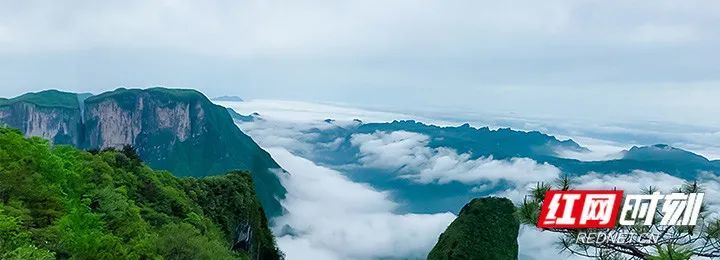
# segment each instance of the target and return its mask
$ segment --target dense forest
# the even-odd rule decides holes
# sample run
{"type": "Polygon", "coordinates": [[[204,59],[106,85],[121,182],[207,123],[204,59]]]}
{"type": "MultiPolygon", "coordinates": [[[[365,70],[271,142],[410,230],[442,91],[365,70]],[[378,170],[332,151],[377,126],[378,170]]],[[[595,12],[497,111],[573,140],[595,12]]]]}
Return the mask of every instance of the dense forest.
{"type": "Polygon", "coordinates": [[[462,208],[459,215],[448,227],[444,233],[440,235],[438,242],[428,256],[429,260],[470,259],[487,260],[513,260],[518,259],[518,246],[519,222],[515,215],[515,206],[508,198],[486,197],[474,199],[462,208]]]}
{"type": "Polygon", "coordinates": [[[202,178],[178,178],[165,171],[155,171],[144,165],[131,146],[120,150],[84,151],[61,145],[55,146],[40,138],[26,138],[17,130],[0,127],[0,259],[266,259],[279,259],[281,255],[276,246],[261,206],[256,197],[251,178],[246,172],[232,172],[225,175],[202,178]]]}

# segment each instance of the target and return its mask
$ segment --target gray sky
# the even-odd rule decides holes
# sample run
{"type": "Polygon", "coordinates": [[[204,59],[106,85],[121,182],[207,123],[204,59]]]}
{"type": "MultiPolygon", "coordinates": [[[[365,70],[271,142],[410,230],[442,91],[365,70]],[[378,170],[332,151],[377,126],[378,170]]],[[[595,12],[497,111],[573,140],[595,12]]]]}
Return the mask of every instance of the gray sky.
{"type": "Polygon", "coordinates": [[[336,102],[395,108],[452,109],[513,113],[532,116],[595,118],[606,120],[663,120],[720,127],[720,88],[720,28],[720,1],[593,1],[571,0],[522,1],[383,0],[347,1],[182,1],[22,1],[0,0],[0,96],[14,96],[23,92],[52,88],[96,93],[121,86],[142,87],[157,85],[198,89],[210,96],[235,95],[247,98],[273,98],[336,102]]]}

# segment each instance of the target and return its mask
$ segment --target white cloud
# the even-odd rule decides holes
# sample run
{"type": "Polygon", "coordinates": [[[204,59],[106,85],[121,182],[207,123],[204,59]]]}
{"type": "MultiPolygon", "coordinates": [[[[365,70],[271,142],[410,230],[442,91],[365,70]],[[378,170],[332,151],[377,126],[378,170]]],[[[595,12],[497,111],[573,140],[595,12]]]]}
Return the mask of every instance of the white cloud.
{"type": "Polygon", "coordinates": [[[344,105],[315,103],[296,101],[255,99],[242,102],[214,102],[219,105],[231,108],[240,114],[247,115],[258,112],[262,119],[251,122],[241,122],[237,125],[263,147],[282,147],[305,157],[312,156],[313,151],[319,147],[331,150],[345,140],[337,139],[328,143],[321,143],[316,140],[317,134],[311,132],[315,129],[326,130],[338,127],[347,127],[359,124],[355,119],[368,123],[377,122],[389,122],[394,120],[411,118],[438,125],[457,125],[458,123],[399,113],[387,112],[356,108],[344,105]],[[331,123],[324,122],[325,119],[333,119],[331,123]]]}
{"type": "MultiPolygon", "coordinates": [[[[576,179],[578,189],[610,189],[615,188],[623,190],[627,194],[636,193],[641,193],[642,189],[652,186],[660,191],[664,193],[669,193],[683,184],[686,180],[660,172],[649,172],[637,170],[627,174],[603,174],[593,173],[581,176],[576,179]]],[[[698,183],[705,193],[705,201],[708,205],[708,211],[713,216],[720,217],[720,177],[712,173],[703,173],[697,178],[698,183]]]]}
{"type": "Polygon", "coordinates": [[[295,237],[288,235],[277,237],[277,242],[280,248],[286,256],[286,259],[290,260],[299,259],[335,260],[340,259],[340,254],[329,249],[319,246],[315,246],[311,240],[304,237],[295,237]]]}
{"type": "MultiPolygon", "coordinates": [[[[350,50],[365,52],[381,52],[395,41],[405,38],[425,39],[428,27],[461,25],[465,22],[472,22],[474,26],[501,32],[528,31],[555,31],[563,24],[562,13],[566,10],[539,4],[536,9],[520,9],[517,15],[505,16],[484,10],[489,9],[511,11],[513,6],[487,4],[475,11],[486,12],[486,15],[470,16],[470,12],[461,8],[473,3],[468,2],[451,5],[442,5],[438,2],[430,1],[419,2],[415,1],[298,1],[291,3],[279,1],[212,1],[200,3],[192,1],[130,1],[116,2],[108,1],[101,4],[83,2],[58,4],[44,3],[42,7],[30,1],[6,5],[1,14],[9,19],[3,22],[19,35],[11,39],[10,50],[23,50],[33,47],[40,50],[74,50],[88,48],[128,46],[143,48],[167,47],[180,50],[218,55],[232,55],[251,56],[255,55],[290,56],[325,53],[329,51],[350,50]],[[458,16],[446,17],[437,15],[436,7],[458,12],[458,16]],[[548,12],[558,15],[558,19],[543,19],[539,22],[531,17],[540,17],[548,12]],[[479,21],[473,21],[472,17],[484,17],[479,21]],[[507,26],[492,26],[503,23],[507,26]]],[[[458,32],[445,32],[449,37],[458,32]]]]}
{"type": "MultiPolygon", "coordinates": [[[[396,203],[389,199],[389,194],[361,184],[353,183],[339,172],[319,166],[279,149],[269,149],[282,166],[294,164],[290,181],[287,206],[297,208],[297,215],[288,214],[284,221],[298,227],[298,236],[283,236],[278,239],[280,246],[290,257],[297,256],[316,259],[368,258],[380,256],[396,256],[401,253],[389,253],[393,250],[422,258],[452,216],[442,214],[428,215],[393,214],[396,203]],[[378,234],[367,244],[354,244],[367,241],[368,233],[378,234]],[[383,233],[388,228],[398,231],[391,235],[383,233]],[[415,226],[428,224],[433,227],[427,229],[415,226]],[[373,241],[386,241],[381,245],[373,245],[373,241]],[[397,242],[402,240],[412,241],[410,245],[397,242]],[[368,255],[363,251],[378,252],[374,255],[368,255]],[[347,202],[335,203],[335,197],[347,202]],[[416,238],[423,238],[425,242],[417,242],[416,238]],[[407,248],[421,248],[414,252],[407,248]]],[[[411,132],[391,132],[353,136],[354,144],[363,152],[364,164],[388,169],[413,168],[416,174],[425,169],[426,181],[434,182],[455,180],[469,182],[498,180],[506,178],[517,185],[493,195],[509,198],[518,204],[537,181],[548,181],[557,176],[554,168],[530,161],[511,162],[494,162],[489,157],[470,161],[466,156],[447,149],[434,149],[427,147],[429,137],[411,132]],[[514,172],[513,168],[540,172],[537,179],[525,172],[514,172]],[[474,171],[477,175],[460,176],[474,171]]],[[[379,114],[360,109],[343,108],[339,105],[320,105],[267,100],[233,105],[236,110],[244,114],[259,112],[267,120],[239,125],[263,146],[278,146],[294,152],[301,150],[312,151],[317,143],[307,143],[315,137],[302,134],[302,130],[332,126],[321,121],[326,118],[339,119],[337,124],[351,123],[352,118],[360,118],[367,122],[397,119],[398,113],[379,114]]],[[[634,171],[629,173],[607,174],[592,173],[577,178],[577,187],[587,189],[623,189],[629,192],[637,192],[650,185],[662,188],[666,192],[681,184],[683,180],[664,173],[634,171]]],[[[533,227],[523,226],[518,239],[521,259],[531,260],[550,259],[583,259],[567,254],[561,254],[555,244],[559,235],[548,232],[541,232],[533,227]]],[[[594,151],[593,155],[584,159],[592,160],[613,154],[632,145],[593,138],[573,138],[594,151]]],[[[720,198],[720,178],[710,174],[701,176],[701,184],[705,186],[711,213],[720,211],[714,198],[720,198]]],[[[665,132],[657,130],[651,133],[631,128],[611,128],[610,133],[630,131],[638,136],[673,133],[677,128],[665,125],[665,132]]],[[[569,125],[559,123],[554,127],[569,127],[568,133],[592,136],[569,125]]],[[[492,188],[488,183],[478,183],[474,191],[482,192],[492,188]]],[[[710,135],[705,138],[711,140],[716,137],[710,135]]]]}
{"type": "Polygon", "coordinates": [[[434,156],[433,150],[426,146],[430,139],[428,136],[412,132],[402,131],[396,131],[392,132],[378,132],[371,134],[353,134],[351,137],[351,143],[359,148],[360,156],[359,161],[366,167],[384,168],[394,170],[404,168],[410,171],[417,170],[427,164],[427,160],[434,156]]]}
{"type": "Polygon", "coordinates": [[[258,97],[330,100],[406,108],[411,107],[454,107],[467,111],[487,111],[542,115],[564,115],[569,117],[638,120],[656,119],[719,125],[712,112],[717,110],[717,55],[714,49],[720,39],[715,26],[720,19],[720,4],[716,1],[601,1],[550,0],[546,1],[397,0],[337,1],[218,0],[204,1],[87,1],[71,0],[60,2],[29,1],[4,1],[0,13],[0,69],[3,73],[0,94],[10,96],[49,87],[94,92],[120,85],[143,86],[154,84],[199,88],[209,94],[240,94],[258,97]]]}
{"type": "MultiPolygon", "coordinates": [[[[630,149],[631,145],[617,143],[617,142],[585,137],[570,138],[584,147],[589,149],[591,151],[578,151],[570,149],[564,149],[560,148],[555,151],[560,158],[576,159],[582,161],[603,161],[608,160],[621,159],[623,155],[622,151],[625,150],[630,149]]],[[[556,136],[556,137],[561,139],[570,137],[556,136]]]]}
{"type": "Polygon", "coordinates": [[[663,192],[669,192],[683,184],[685,180],[660,172],[649,172],[636,170],[626,174],[610,174],[592,173],[580,176],[575,179],[578,189],[611,189],[615,188],[623,190],[627,193],[640,193],[642,189],[652,186],[658,188],[663,192]]]}
{"type": "Polygon", "coordinates": [[[652,24],[642,25],[637,27],[631,38],[639,42],[649,44],[655,43],[666,44],[676,44],[700,40],[703,35],[699,35],[695,28],[686,26],[675,25],[667,26],[652,24]]]}
{"type": "MultiPolygon", "coordinates": [[[[627,193],[640,193],[642,189],[652,186],[659,189],[663,192],[669,192],[683,184],[685,180],[660,172],[649,172],[636,170],[628,173],[616,173],[612,174],[598,173],[590,173],[572,178],[574,187],[578,189],[618,189],[623,190],[627,193]]],[[[522,201],[532,188],[536,186],[536,183],[527,183],[525,185],[499,192],[495,195],[509,198],[517,204],[521,203],[522,201]]],[[[703,178],[701,183],[706,184],[712,184],[710,178],[703,178]]]]}
{"type": "Polygon", "coordinates": [[[240,127],[246,132],[259,131],[277,132],[277,134],[265,134],[258,133],[252,137],[264,139],[261,136],[274,136],[263,141],[273,142],[269,146],[281,141],[296,142],[307,139],[297,135],[300,131],[315,128],[323,129],[334,126],[321,121],[328,118],[338,120],[333,124],[342,126],[352,124],[352,119],[360,119],[365,122],[387,122],[400,119],[414,119],[425,123],[443,126],[455,126],[468,122],[475,127],[489,126],[493,128],[506,127],[527,131],[538,130],[544,133],[553,135],[560,139],[572,139],[582,146],[589,148],[591,152],[582,152],[563,150],[557,151],[561,157],[586,161],[609,160],[622,158],[621,150],[626,150],[635,145],[641,146],[662,143],[668,144],[700,154],[710,159],[720,159],[720,133],[716,127],[712,127],[663,122],[642,122],[612,123],[556,117],[533,118],[498,114],[479,114],[465,111],[417,110],[407,110],[403,112],[387,112],[382,110],[357,108],[344,104],[326,104],[295,101],[258,99],[244,102],[217,102],[218,104],[232,108],[242,114],[250,114],[258,111],[268,122],[258,122],[251,124],[244,124],[240,127]]]}
{"type": "Polygon", "coordinates": [[[287,198],[281,203],[289,212],[276,220],[276,233],[280,233],[285,226],[290,226],[295,234],[281,236],[278,240],[279,246],[287,255],[288,259],[333,259],[424,258],[455,215],[450,213],[426,214],[394,214],[396,203],[390,200],[388,193],[375,190],[367,185],[352,182],[337,171],[319,166],[308,160],[296,156],[281,148],[271,148],[267,150],[277,162],[292,174],[280,179],[288,191],[287,198]]]}
{"type": "Polygon", "coordinates": [[[364,166],[395,170],[399,170],[402,178],[406,178],[419,183],[431,183],[435,182],[443,184],[456,181],[468,184],[479,184],[485,182],[496,183],[500,181],[508,181],[512,185],[524,186],[524,184],[555,179],[559,176],[560,170],[556,167],[546,163],[541,164],[531,159],[525,158],[512,158],[508,160],[496,160],[491,156],[472,159],[470,154],[458,154],[454,149],[444,148],[432,148],[428,146],[430,138],[425,135],[405,131],[383,132],[379,131],[371,134],[352,134],[351,143],[358,147],[361,156],[359,160],[364,166]]]}
{"type": "Polygon", "coordinates": [[[341,125],[352,124],[352,120],[357,119],[367,122],[389,122],[394,120],[409,119],[421,120],[425,122],[442,125],[451,124],[450,122],[415,115],[358,108],[342,104],[319,103],[285,100],[254,99],[241,102],[221,102],[217,101],[216,103],[223,106],[233,108],[236,112],[247,115],[255,112],[259,112],[263,118],[270,121],[279,122],[300,124],[307,129],[314,127],[325,128],[332,126],[321,121],[330,118],[338,121],[334,123],[341,125]]]}
{"type": "Polygon", "coordinates": [[[667,2],[629,3],[622,1],[606,1],[599,5],[591,1],[571,1],[567,0],[498,2],[494,1],[358,1],[296,1],[289,3],[282,1],[130,1],[77,2],[49,3],[38,1],[25,1],[5,4],[0,13],[0,25],[6,25],[15,34],[7,51],[28,49],[54,50],[125,46],[136,47],[164,47],[220,55],[284,55],[291,56],[343,51],[356,51],[347,55],[381,52],[410,45],[451,46],[482,41],[491,47],[502,46],[489,40],[495,38],[520,39],[533,37],[549,42],[554,37],[566,40],[570,38],[607,43],[633,44],[636,38],[651,41],[685,40],[689,37],[711,37],[698,32],[712,31],[713,27],[702,21],[717,19],[718,4],[707,2],[677,6],[667,2]],[[584,15],[590,11],[605,19],[584,15]]]}
{"type": "Polygon", "coordinates": [[[561,248],[557,243],[562,235],[557,233],[547,232],[542,231],[533,226],[521,225],[521,226],[518,238],[519,250],[519,260],[535,260],[558,259],[570,260],[581,259],[589,259],[582,257],[573,255],[567,252],[561,252],[561,248]]]}

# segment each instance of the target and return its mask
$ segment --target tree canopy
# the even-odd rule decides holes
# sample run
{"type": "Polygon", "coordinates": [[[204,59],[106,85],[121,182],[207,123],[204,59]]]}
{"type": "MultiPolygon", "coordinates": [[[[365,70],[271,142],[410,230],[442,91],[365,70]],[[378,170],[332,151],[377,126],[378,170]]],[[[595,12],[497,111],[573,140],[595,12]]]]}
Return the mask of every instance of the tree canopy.
{"type": "Polygon", "coordinates": [[[474,199],[463,207],[457,219],[452,222],[444,233],[440,235],[439,241],[428,255],[428,259],[434,260],[438,259],[491,259],[495,260],[518,259],[518,244],[517,240],[519,229],[519,222],[514,214],[515,208],[512,202],[505,198],[488,197],[474,199]]]}
{"type": "Polygon", "coordinates": [[[259,202],[256,198],[250,176],[244,172],[232,172],[225,175],[200,179],[175,177],[167,172],[153,170],[144,165],[130,146],[120,151],[110,150],[88,152],[65,146],[53,146],[41,138],[26,138],[17,130],[0,127],[0,259],[164,259],[276,259],[282,256],[278,251],[259,202]],[[231,249],[235,240],[235,227],[242,224],[250,225],[254,231],[248,251],[235,251],[231,249]]]}

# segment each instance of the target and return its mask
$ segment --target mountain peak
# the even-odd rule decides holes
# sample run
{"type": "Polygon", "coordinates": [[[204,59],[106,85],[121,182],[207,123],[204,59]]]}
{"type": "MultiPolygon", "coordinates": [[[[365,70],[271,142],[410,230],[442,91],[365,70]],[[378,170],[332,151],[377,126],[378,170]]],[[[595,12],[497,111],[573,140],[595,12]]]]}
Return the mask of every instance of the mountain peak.
{"type": "Polygon", "coordinates": [[[649,146],[633,146],[629,151],[625,151],[624,154],[623,159],[642,161],[665,161],[682,162],[705,163],[709,163],[709,160],[701,155],[665,144],[657,144],[649,146]]]}
{"type": "Polygon", "coordinates": [[[518,259],[518,244],[517,240],[520,223],[514,215],[515,207],[509,199],[492,197],[474,199],[463,207],[458,216],[440,236],[438,242],[426,258],[433,260],[438,259],[466,259],[470,258],[487,259],[518,259]]]}

